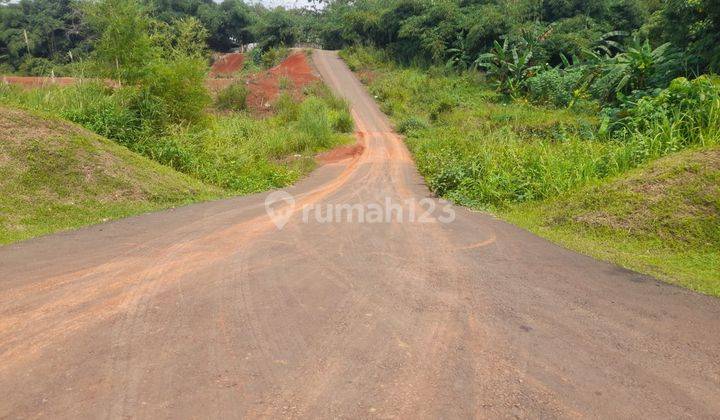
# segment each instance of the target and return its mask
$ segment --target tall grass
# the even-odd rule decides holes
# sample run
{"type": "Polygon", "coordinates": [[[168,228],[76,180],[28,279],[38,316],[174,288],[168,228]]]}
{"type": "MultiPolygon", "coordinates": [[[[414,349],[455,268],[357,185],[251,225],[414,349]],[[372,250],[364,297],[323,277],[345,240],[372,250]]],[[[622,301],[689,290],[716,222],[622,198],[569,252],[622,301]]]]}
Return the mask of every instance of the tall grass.
{"type": "Polygon", "coordinates": [[[235,82],[230,85],[219,92],[215,101],[215,107],[221,110],[240,111],[247,109],[247,98],[249,94],[249,90],[243,82],[235,82]]]}
{"type": "Polygon", "coordinates": [[[648,161],[688,147],[717,144],[720,140],[720,100],[707,101],[702,109],[696,108],[668,118],[643,119],[649,124],[631,126],[621,135],[603,136],[598,133],[599,122],[595,115],[575,110],[542,108],[523,102],[506,102],[485,87],[480,75],[450,75],[442,69],[421,70],[412,68],[402,68],[380,61],[380,55],[358,49],[342,53],[356,70],[373,73],[370,90],[403,133],[421,171],[433,192],[462,204],[479,208],[501,208],[510,204],[553,197],[595,180],[622,173],[648,161]],[[697,119],[699,114],[703,117],[702,124],[697,119]]]}
{"type": "Polygon", "coordinates": [[[344,133],[348,127],[337,122],[344,115],[349,115],[347,105],[333,96],[321,85],[308,88],[306,100],[298,101],[286,94],[274,104],[275,115],[267,118],[258,118],[243,112],[216,116],[208,115],[201,121],[191,124],[157,124],[155,103],[143,96],[143,92],[132,88],[114,90],[98,85],[84,84],[70,87],[51,87],[29,90],[0,85],[0,104],[46,112],[75,122],[99,134],[110,138],[147,157],[211,184],[240,193],[250,193],[283,186],[293,182],[314,167],[314,155],[318,152],[350,140],[344,133]]]}

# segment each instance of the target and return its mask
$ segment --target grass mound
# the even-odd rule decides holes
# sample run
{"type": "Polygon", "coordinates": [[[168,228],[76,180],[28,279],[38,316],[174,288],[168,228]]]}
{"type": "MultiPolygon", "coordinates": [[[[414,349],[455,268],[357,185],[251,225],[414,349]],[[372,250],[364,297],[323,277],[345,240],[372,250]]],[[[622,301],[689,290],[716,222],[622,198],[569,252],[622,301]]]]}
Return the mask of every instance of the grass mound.
{"type": "Polygon", "coordinates": [[[0,107],[0,245],[40,235],[140,213],[220,196],[221,191],[136,154],[123,147],[72,124],[15,109],[0,107]]]}
{"type": "Polygon", "coordinates": [[[315,165],[314,155],[352,140],[347,133],[349,112],[347,104],[333,96],[327,87],[319,83],[304,86],[302,98],[295,98],[288,94],[281,95],[273,104],[271,111],[262,118],[247,112],[227,112],[205,115],[202,121],[192,124],[162,124],[152,118],[154,107],[146,107],[142,94],[138,96],[134,88],[109,89],[93,84],[25,90],[0,85],[0,105],[42,112],[77,123],[91,131],[125,146],[132,151],[208,184],[239,194],[251,193],[287,186],[311,171],[315,165]]]}
{"type": "Polygon", "coordinates": [[[602,183],[591,185],[570,194],[546,201],[519,206],[504,215],[511,221],[576,250],[711,295],[720,296],[720,147],[682,152],[657,160],[646,166],[602,183]]]}

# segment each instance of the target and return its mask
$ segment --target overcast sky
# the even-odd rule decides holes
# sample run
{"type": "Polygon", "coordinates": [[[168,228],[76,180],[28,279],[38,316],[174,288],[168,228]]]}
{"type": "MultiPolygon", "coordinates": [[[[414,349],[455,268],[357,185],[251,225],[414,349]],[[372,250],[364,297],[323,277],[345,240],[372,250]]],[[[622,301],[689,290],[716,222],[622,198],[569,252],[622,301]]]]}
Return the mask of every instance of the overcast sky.
{"type": "MultiPolygon", "coordinates": [[[[268,7],[272,7],[281,6],[292,8],[297,8],[306,6],[311,2],[308,0],[253,0],[247,1],[248,2],[258,2],[263,4],[268,7]]],[[[20,0],[10,0],[11,4],[20,0]]],[[[219,3],[223,0],[214,0],[219,3]]]]}
{"type": "MultiPolygon", "coordinates": [[[[308,5],[310,3],[309,0],[254,0],[256,1],[265,5],[265,6],[272,7],[281,6],[293,8],[303,7],[308,5]]],[[[219,2],[223,0],[214,0],[219,2]]]]}

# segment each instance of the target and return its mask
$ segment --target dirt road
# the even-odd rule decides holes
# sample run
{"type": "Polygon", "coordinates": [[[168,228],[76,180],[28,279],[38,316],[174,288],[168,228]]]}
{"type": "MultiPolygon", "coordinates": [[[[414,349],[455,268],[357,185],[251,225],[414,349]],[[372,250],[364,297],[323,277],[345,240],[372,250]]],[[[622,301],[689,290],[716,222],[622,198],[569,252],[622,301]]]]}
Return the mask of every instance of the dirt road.
{"type": "MultiPolygon", "coordinates": [[[[720,415],[720,300],[709,298],[570,252],[489,216],[454,208],[456,220],[441,224],[441,207],[429,218],[437,222],[323,222],[301,208],[315,204],[381,205],[429,197],[405,147],[359,82],[333,53],[319,52],[314,60],[326,83],[349,99],[366,149],[359,157],[324,166],[291,190],[296,204],[284,229],[278,230],[265,211],[266,194],[197,205],[133,218],[0,248],[0,418],[41,417],[63,418],[418,417],[597,417],[646,418],[711,417],[720,415]]],[[[274,203],[274,210],[282,214],[291,207],[274,203]]]]}

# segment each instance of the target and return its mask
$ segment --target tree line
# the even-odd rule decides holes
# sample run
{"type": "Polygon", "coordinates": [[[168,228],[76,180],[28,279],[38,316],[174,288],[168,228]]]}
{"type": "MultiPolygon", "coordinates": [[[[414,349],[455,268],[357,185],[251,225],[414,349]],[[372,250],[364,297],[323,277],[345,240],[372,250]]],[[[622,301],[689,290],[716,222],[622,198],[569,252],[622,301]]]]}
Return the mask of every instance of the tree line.
{"type": "MultiPolygon", "coordinates": [[[[167,23],[190,17],[196,18],[208,33],[207,45],[211,50],[224,51],[256,41],[267,47],[307,42],[334,49],[356,44],[371,45],[389,50],[399,61],[423,63],[453,62],[460,66],[470,66],[479,55],[491,51],[496,41],[508,40],[510,44],[531,44],[535,62],[543,61],[553,65],[561,64],[562,56],[570,57],[603,44],[612,48],[617,39],[603,39],[607,33],[621,33],[646,39],[655,47],[668,42],[675,48],[684,52],[687,66],[699,73],[720,70],[720,2],[713,0],[344,0],[318,0],[315,7],[297,10],[271,9],[237,0],[225,0],[220,3],[209,0],[143,0],[142,4],[155,19],[167,23]]],[[[7,68],[32,73],[37,59],[65,63],[88,55],[98,34],[87,21],[84,4],[95,1],[53,0],[21,0],[14,4],[4,0],[0,6],[0,58],[7,68]]]]}
{"type": "Polygon", "coordinates": [[[196,20],[207,34],[207,47],[214,51],[225,52],[252,42],[260,42],[262,48],[295,44],[301,31],[301,22],[305,11],[289,11],[282,8],[269,9],[259,4],[251,4],[238,0],[225,0],[220,3],[209,0],[171,0],[111,1],[105,2],[93,0],[22,0],[12,3],[7,0],[0,0],[0,72],[18,72],[29,75],[46,75],[49,68],[62,73],[62,65],[69,65],[91,57],[98,39],[102,37],[104,28],[92,24],[91,10],[100,3],[108,3],[106,9],[111,15],[120,13],[126,6],[139,7],[156,22],[171,25],[178,21],[191,19],[196,20]]]}

